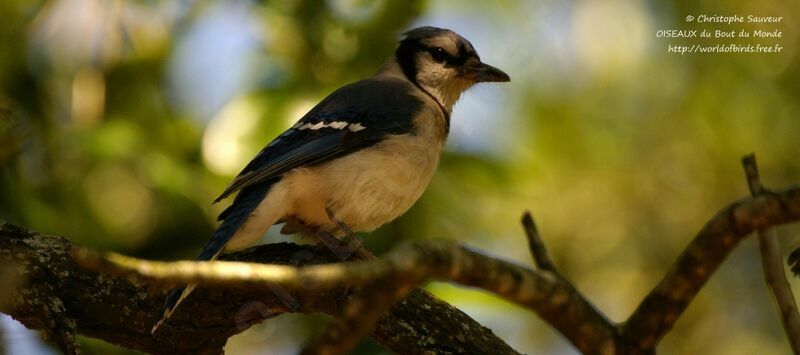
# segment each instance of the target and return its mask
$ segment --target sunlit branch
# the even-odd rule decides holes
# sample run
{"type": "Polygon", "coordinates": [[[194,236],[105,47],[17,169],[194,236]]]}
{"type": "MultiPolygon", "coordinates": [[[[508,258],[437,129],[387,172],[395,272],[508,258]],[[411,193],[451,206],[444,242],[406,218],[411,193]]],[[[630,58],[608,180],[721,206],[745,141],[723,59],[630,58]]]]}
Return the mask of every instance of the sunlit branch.
{"type": "Polygon", "coordinates": [[[272,283],[290,289],[298,288],[305,284],[315,284],[320,290],[346,286],[366,286],[384,279],[389,279],[398,284],[414,285],[426,279],[450,280],[468,286],[477,287],[496,293],[504,298],[533,310],[560,331],[581,350],[604,348],[613,348],[613,331],[607,328],[605,318],[584,302],[583,297],[570,285],[549,272],[535,272],[522,266],[485,256],[451,242],[441,241],[419,241],[400,246],[383,257],[372,260],[295,268],[286,266],[223,262],[208,263],[184,261],[174,263],[146,261],[109,253],[99,254],[81,248],[73,253],[76,260],[84,266],[96,270],[119,275],[128,275],[147,282],[196,283],[205,285],[228,286],[246,284],[250,287],[266,287],[272,283]]]}

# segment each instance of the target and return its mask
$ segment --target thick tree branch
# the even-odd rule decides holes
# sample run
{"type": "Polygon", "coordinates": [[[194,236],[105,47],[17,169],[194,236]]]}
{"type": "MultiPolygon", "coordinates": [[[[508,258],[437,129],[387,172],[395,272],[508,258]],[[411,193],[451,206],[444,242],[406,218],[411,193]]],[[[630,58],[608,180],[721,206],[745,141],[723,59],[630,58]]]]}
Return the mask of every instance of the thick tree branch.
{"type": "Polygon", "coordinates": [[[364,336],[368,335],[378,321],[384,317],[396,302],[403,298],[418,282],[400,282],[393,278],[381,278],[360,292],[356,293],[346,305],[342,313],[329,324],[325,331],[314,339],[309,346],[301,353],[305,355],[317,354],[332,355],[349,353],[364,336]]]}
{"type": "Polygon", "coordinates": [[[605,319],[591,307],[585,307],[582,297],[572,287],[551,273],[533,271],[518,265],[482,255],[451,242],[443,241],[419,241],[399,246],[384,257],[372,260],[342,263],[330,265],[316,265],[297,268],[286,266],[223,262],[207,263],[186,261],[170,263],[140,260],[111,253],[96,253],[82,249],[76,250],[75,257],[83,266],[117,275],[125,275],[149,283],[168,283],[172,284],[195,283],[211,286],[229,286],[245,284],[253,288],[264,288],[274,285],[293,290],[304,284],[313,284],[320,290],[328,290],[346,285],[357,286],[367,286],[379,281],[391,279],[395,284],[414,285],[426,279],[451,280],[458,283],[491,291],[505,298],[535,311],[544,319],[559,330],[581,350],[587,352],[603,349],[614,350],[614,332],[603,326],[593,326],[605,323],[605,319]]]}
{"type": "MultiPolygon", "coordinates": [[[[251,325],[287,312],[338,314],[347,302],[349,293],[342,288],[332,288],[324,292],[311,283],[297,284],[298,288],[292,290],[276,285],[255,288],[244,285],[220,289],[199,288],[155,337],[150,336],[148,329],[159,317],[164,295],[163,288],[132,283],[128,279],[90,272],[77,266],[71,256],[71,244],[64,238],[43,235],[7,224],[0,223],[0,266],[14,266],[9,273],[0,273],[0,285],[9,280],[18,279],[7,304],[0,303],[0,311],[9,314],[29,328],[48,330],[54,334],[64,331],[42,311],[41,304],[60,304],[55,313],[74,322],[77,333],[101,339],[130,348],[153,353],[219,353],[229,337],[245,330],[251,325]]],[[[512,348],[465,314],[423,290],[415,289],[391,310],[388,316],[380,320],[370,335],[378,342],[399,354],[414,354],[432,352],[517,354],[512,348]]],[[[326,248],[283,243],[260,246],[226,256],[227,260],[264,262],[287,265],[312,265],[339,262],[339,257],[326,248]]]]}
{"type": "MultiPolygon", "coordinates": [[[[404,273],[394,268],[391,275],[383,275],[368,285],[350,301],[342,314],[305,350],[305,354],[346,354],[358,340],[363,337],[378,319],[413,286],[421,283],[433,275],[426,273],[404,273]]],[[[591,305],[569,281],[560,274],[549,257],[530,213],[523,214],[522,223],[526,233],[533,258],[540,271],[529,271],[534,274],[547,273],[544,277],[554,277],[557,284],[568,291],[572,301],[563,309],[580,311],[579,321],[584,322],[583,329],[560,329],[567,336],[574,334],[570,339],[585,352],[598,351],[612,352],[615,339],[616,327],[591,305]]],[[[431,266],[421,265],[426,271],[431,266]]]]}
{"type": "MultiPolygon", "coordinates": [[[[776,230],[771,228],[766,230],[758,230],[758,235],[763,271],[767,285],[777,304],[783,326],[790,344],[795,354],[800,354],[800,318],[794,296],[786,277],[779,249],[776,230]]],[[[741,160],[752,196],[758,196],[766,191],[760,180],[755,155],[750,153],[741,160]]]]}
{"type": "Polygon", "coordinates": [[[623,332],[626,344],[636,351],[651,351],[671,328],[702,287],[734,247],[745,237],[753,232],[786,223],[800,220],[800,187],[793,187],[782,191],[764,193],[756,197],[741,200],[717,213],[694,238],[658,285],[650,292],[628,320],[623,332]]]}

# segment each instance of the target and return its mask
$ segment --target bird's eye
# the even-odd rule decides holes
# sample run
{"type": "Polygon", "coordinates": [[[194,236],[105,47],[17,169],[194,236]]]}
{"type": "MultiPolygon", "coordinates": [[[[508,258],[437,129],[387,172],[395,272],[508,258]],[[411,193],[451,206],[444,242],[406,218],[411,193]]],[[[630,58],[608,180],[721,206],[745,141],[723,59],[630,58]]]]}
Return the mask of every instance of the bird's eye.
{"type": "Polygon", "coordinates": [[[440,47],[435,47],[428,50],[434,60],[438,62],[443,62],[447,59],[448,55],[444,49],[440,47]]]}

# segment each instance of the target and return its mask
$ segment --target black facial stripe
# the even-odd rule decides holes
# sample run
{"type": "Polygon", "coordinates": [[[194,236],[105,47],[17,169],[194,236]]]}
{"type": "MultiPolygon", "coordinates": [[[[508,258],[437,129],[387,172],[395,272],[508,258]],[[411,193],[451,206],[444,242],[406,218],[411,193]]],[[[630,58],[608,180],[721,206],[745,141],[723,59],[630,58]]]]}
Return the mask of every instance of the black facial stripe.
{"type": "Polygon", "coordinates": [[[406,76],[410,80],[416,84],[416,79],[417,69],[415,60],[415,56],[418,52],[423,51],[428,52],[435,61],[444,63],[447,67],[461,67],[468,59],[473,56],[478,57],[468,49],[464,43],[458,42],[458,54],[454,56],[444,50],[439,51],[436,47],[431,47],[424,45],[417,40],[411,39],[402,40],[395,53],[398,63],[406,76]]]}
{"type": "Polygon", "coordinates": [[[457,67],[463,65],[466,60],[466,55],[465,57],[460,50],[458,55],[454,56],[444,50],[437,47],[425,47],[425,49],[432,57],[435,61],[444,63],[450,67],[457,67]]]}
{"type": "Polygon", "coordinates": [[[445,118],[446,126],[446,135],[449,131],[450,119],[450,114],[439,101],[438,99],[433,96],[420,85],[416,76],[418,71],[416,66],[415,57],[416,53],[427,49],[427,47],[422,45],[418,40],[409,38],[401,41],[395,53],[395,56],[398,63],[407,79],[433,100],[438,106],[445,118]]]}
{"type": "Polygon", "coordinates": [[[395,53],[396,59],[403,72],[410,81],[415,84],[418,84],[416,78],[417,70],[414,56],[418,51],[422,50],[422,47],[418,41],[407,39],[402,41],[401,41],[395,53]]]}

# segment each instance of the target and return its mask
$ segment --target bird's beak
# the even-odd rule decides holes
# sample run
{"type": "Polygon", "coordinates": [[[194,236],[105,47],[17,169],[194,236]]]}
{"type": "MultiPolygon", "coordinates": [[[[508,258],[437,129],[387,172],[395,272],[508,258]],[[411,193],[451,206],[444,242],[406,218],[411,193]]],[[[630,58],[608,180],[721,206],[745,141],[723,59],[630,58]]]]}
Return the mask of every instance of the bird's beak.
{"type": "Polygon", "coordinates": [[[490,65],[480,62],[468,67],[464,75],[475,82],[509,82],[510,78],[508,75],[499,69],[490,65]]]}

